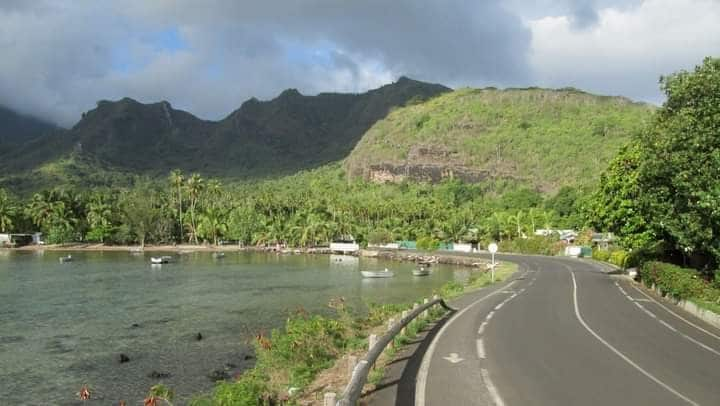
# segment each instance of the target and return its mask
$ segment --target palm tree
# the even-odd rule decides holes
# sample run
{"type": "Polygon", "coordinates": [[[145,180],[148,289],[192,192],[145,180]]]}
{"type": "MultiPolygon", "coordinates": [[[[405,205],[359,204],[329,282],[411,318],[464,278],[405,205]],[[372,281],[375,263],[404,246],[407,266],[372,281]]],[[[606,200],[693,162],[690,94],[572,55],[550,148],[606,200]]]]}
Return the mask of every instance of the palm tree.
{"type": "Polygon", "coordinates": [[[87,205],[87,211],[86,218],[92,234],[97,238],[99,237],[101,243],[103,243],[105,238],[108,234],[110,223],[110,218],[112,214],[110,205],[106,203],[101,194],[96,194],[91,197],[91,201],[87,205]]]}
{"type": "Polygon", "coordinates": [[[177,192],[178,213],[179,213],[178,217],[180,237],[180,243],[182,243],[184,235],[183,228],[182,200],[182,188],[184,180],[184,177],[179,169],[174,169],[176,170],[171,171],[170,178],[171,185],[176,188],[177,192]]]}
{"type": "Polygon", "coordinates": [[[190,203],[189,212],[190,210],[190,222],[191,240],[194,244],[198,245],[197,233],[196,210],[199,199],[204,187],[204,182],[200,175],[194,172],[187,181],[187,186],[190,203]]]}
{"type": "Polygon", "coordinates": [[[523,233],[523,224],[524,212],[520,209],[515,215],[511,215],[509,219],[514,225],[515,227],[516,234],[518,238],[522,237],[523,233]]]}
{"type": "Polygon", "coordinates": [[[16,215],[17,209],[5,190],[0,188],[0,232],[5,232],[10,230],[13,226],[13,217],[16,215]]]}
{"type": "Polygon", "coordinates": [[[41,229],[48,225],[52,214],[52,206],[44,194],[35,193],[24,211],[27,218],[29,218],[32,223],[41,229]]]}
{"type": "Polygon", "coordinates": [[[214,245],[218,246],[218,240],[223,234],[227,232],[227,213],[219,207],[208,207],[199,217],[198,232],[201,236],[206,237],[212,240],[214,245]]]}

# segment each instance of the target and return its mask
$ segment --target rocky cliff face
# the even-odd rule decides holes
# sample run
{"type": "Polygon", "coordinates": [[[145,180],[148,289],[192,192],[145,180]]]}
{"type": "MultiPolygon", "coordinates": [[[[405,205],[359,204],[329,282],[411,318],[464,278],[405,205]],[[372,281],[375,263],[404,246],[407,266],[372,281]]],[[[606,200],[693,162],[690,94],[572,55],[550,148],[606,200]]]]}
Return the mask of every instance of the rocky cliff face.
{"type": "Polygon", "coordinates": [[[457,160],[452,156],[456,154],[441,147],[423,146],[413,146],[405,162],[397,164],[387,163],[372,164],[368,166],[364,175],[368,179],[375,182],[393,182],[412,181],[436,183],[446,179],[459,179],[465,182],[475,183],[485,180],[489,177],[489,172],[472,168],[461,164],[451,163],[457,160]]]}
{"type": "Polygon", "coordinates": [[[393,182],[412,181],[437,182],[450,177],[470,182],[480,182],[487,179],[521,181],[545,192],[553,192],[565,185],[589,184],[593,182],[634,132],[640,129],[653,112],[653,107],[620,97],[597,96],[574,89],[502,89],[462,89],[439,96],[427,102],[397,109],[369,129],[345,162],[345,168],[350,177],[358,177],[377,182],[393,182]]]}

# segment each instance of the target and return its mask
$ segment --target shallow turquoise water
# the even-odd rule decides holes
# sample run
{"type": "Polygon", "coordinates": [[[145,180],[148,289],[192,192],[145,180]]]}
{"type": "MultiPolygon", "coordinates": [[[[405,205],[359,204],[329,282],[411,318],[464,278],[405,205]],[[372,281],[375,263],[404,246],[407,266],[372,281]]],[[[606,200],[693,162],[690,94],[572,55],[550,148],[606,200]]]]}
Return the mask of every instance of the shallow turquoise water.
{"type": "Polygon", "coordinates": [[[173,254],[176,263],[159,266],[149,265],[150,254],[140,255],[118,252],[75,252],[71,263],[60,264],[58,252],[0,252],[0,404],[27,405],[115,404],[123,398],[130,405],[139,402],[152,384],[162,382],[174,388],[180,404],[186,403],[189,395],[210,389],[214,386],[208,375],[219,369],[233,376],[254,361],[246,360],[247,344],[257,332],[282,326],[289,313],[301,307],[311,312],[331,314],[326,304],[331,298],[342,296],[355,309],[362,311],[366,302],[404,303],[429,296],[433,290],[449,280],[467,278],[467,270],[437,265],[432,275],[420,278],[411,276],[412,264],[361,258],[345,258],[342,262],[331,256],[282,256],[260,253],[229,253],[219,261],[207,253],[173,254]],[[379,270],[387,267],[396,272],[395,279],[362,279],[358,270],[379,270]],[[76,394],[84,383],[92,389],[92,402],[78,402],[76,394]],[[171,374],[163,379],[148,377],[153,371],[171,374]],[[127,354],[131,362],[119,363],[119,353],[127,354]],[[200,341],[194,339],[199,331],[204,338],[200,341]]]}

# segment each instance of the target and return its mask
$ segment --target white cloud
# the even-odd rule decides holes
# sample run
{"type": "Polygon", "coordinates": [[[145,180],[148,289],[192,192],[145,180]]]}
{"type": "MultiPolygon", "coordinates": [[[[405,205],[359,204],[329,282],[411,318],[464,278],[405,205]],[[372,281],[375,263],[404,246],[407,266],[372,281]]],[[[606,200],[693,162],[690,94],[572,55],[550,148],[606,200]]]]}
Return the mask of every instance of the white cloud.
{"type": "Polygon", "coordinates": [[[599,10],[597,24],[582,31],[573,29],[570,16],[545,17],[529,21],[532,37],[530,62],[539,84],[547,86],[572,86],[606,94],[621,94],[637,99],[654,102],[662,101],[663,97],[658,88],[659,77],[681,69],[688,69],[700,63],[705,56],[718,56],[720,52],[720,2],[713,0],[647,0],[636,7],[627,9],[606,8],[599,10]]]}

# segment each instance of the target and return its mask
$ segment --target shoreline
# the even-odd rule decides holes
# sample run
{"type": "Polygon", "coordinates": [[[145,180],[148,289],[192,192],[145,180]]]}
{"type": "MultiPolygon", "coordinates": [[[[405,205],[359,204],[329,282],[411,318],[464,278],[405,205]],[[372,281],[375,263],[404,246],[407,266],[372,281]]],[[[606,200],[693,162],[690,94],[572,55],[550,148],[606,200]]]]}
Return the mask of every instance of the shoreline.
{"type": "MultiPolygon", "coordinates": [[[[182,244],[172,245],[147,245],[142,249],[136,245],[112,245],[85,243],[74,243],[70,244],[44,245],[30,245],[14,248],[3,248],[7,252],[32,252],[43,251],[66,252],[125,252],[132,253],[155,252],[168,252],[187,253],[204,252],[208,253],[223,252],[242,252],[273,253],[285,255],[298,255],[317,254],[330,255],[335,253],[327,247],[305,248],[286,248],[226,245],[222,246],[182,244]]],[[[458,255],[457,253],[440,251],[427,252],[412,250],[372,249],[362,249],[355,253],[344,255],[369,258],[376,258],[404,262],[433,263],[477,268],[488,265],[490,260],[478,256],[458,255]]]]}
{"type": "Polygon", "coordinates": [[[291,253],[330,253],[329,249],[325,248],[293,249],[282,249],[279,251],[273,247],[264,247],[228,245],[217,246],[211,245],[178,244],[174,245],[145,245],[143,249],[137,245],[109,245],[94,243],[73,243],[69,244],[39,245],[30,245],[14,248],[3,248],[8,251],[23,251],[27,252],[38,251],[48,251],[107,252],[187,252],[264,252],[291,253]]]}

